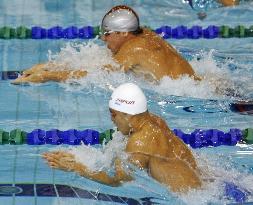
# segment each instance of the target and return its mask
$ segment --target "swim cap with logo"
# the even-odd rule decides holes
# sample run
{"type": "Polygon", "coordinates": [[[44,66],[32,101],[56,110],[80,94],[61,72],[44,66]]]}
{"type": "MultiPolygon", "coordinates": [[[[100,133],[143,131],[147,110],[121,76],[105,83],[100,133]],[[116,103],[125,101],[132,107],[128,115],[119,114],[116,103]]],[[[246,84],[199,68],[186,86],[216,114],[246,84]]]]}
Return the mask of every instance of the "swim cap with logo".
{"type": "Polygon", "coordinates": [[[139,28],[139,20],[138,16],[135,12],[134,10],[127,6],[122,5],[120,6],[116,6],[111,9],[104,17],[102,21],[102,25],[101,26],[102,32],[126,32],[137,31],[139,28]]]}
{"type": "Polygon", "coordinates": [[[147,101],[145,96],[141,89],[136,85],[132,83],[125,83],[116,88],[112,94],[111,98],[109,102],[109,107],[114,110],[133,115],[139,114],[147,111],[147,101]]]}

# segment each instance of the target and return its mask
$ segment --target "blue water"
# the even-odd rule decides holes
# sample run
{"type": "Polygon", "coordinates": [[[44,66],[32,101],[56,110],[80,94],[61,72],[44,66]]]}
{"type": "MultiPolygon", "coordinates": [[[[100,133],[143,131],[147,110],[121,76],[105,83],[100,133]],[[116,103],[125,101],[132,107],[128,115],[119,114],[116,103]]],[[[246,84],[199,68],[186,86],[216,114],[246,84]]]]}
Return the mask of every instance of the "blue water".
{"type": "MultiPolygon", "coordinates": [[[[158,85],[154,85],[134,76],[118,73],[109,75],[104,73],[94,73],[87,79],[82,80],[76,84],[47,83],[42,85],[18,86],[11,85],[9,81],[0,81],[0,128],[8,131],[17,128],[28,131],[39,128],[48,130],[54,128],[64,130],[72,128],[79,129],[91,128],[102,131],[113,127],[107,105],[111,92],[107,85],[116,86],[123,82],[134,81],[142,87],[147,95],[149,110],[163,117],[171,128],[179,128],[187,132],[191,132],[197,128],[208,129],[213,127],[227,132],[230,128],[244,129],[253,126],[253,116],[240,114],[230,111],[230,103],[237,100],[252,99],[253,60],[252,53],[253,38],[233,39],[168,40],[191,64],[198,74],[206,78],[203,82],[196,84],[187,78],[177,80],[163,79],[158,85]],[[216,87],[220,88],[218,93],[216,87]]],[[[153,201],[158,201],[162,204],[224,204],[232,202],[222,197],[222,181],[233,181],[241,187],[253,191],[253,147],[250,145],[230,147],[205,148],[193,151],[200,167],[216,179],[215,183],[205,184],[204,189],[181,196],[176,196],[142,172],[136,172],[135,181],[116,188],[109,187],[86,179],[71,173],[66,173],[48,168],[41,158],[40,153],[53,149],[53,146],[45,146],[35,147],[24,145],[15,146],[3,145],[0,150],[2,158],[0,160],[0,184],[62,184],[100,193],[134,198],[138,201],[145,197],[154,197],[153,201]]],[[[14,26],[24,25],[28,27],[36,25],[47,27],[58,25],[65,27],[73,25],[78,26],[99,25],[104,13],[116,4],[125,3],[133,7],[139,14],[142,25],[148,25],[155,28],[165,25],[175,26],[180,25],[190,26],[195,25],[207,26],[212,24],[219,25],[227,24],[232,27],[239,24],[247,26],[251,25],[253,21],[253,3],[248,2],[233,8],[224,8],[210,9],[206,11],[207,17],[203,20],[198,20],[197,11],[192,10],[188,4],[174,0],[161,1],[143,0],[135,1],[131,0],[123,1],[43,0],[34,1],[24,0],[16,0],[12,1],[2,0],[0,4],[0,19],[1,25],[14,26]]],[[[56,59],[63,59],[73,63],[80,54],[73,45],[67,46],[69,41],[65,40],[0,40],[0,71],[22,70],[28,68],[37,63],[46,62],[51,55],[48,51],[56,55],[56,59]],[[69,56],[65,56],[63,51],[69,51],[69,56]]],[[[58,194],[52,197],[28,196],[0,196],[0,204],[58,204],[111,204],[107,201],[83,199],[79,197],[62,197],[58,194]]],[[[86,42],[79,40],[71,40],[81,45],[81,49],[88,51],[81,61],[85,65],[89,65],[93,55],[96,60],[103,55],[96,49],[105,50],[102,43],[98,40],[91,41],[91,46],[87,49],[86,42]]],[[[248,200],[253,201],[251,194],[248,200]]]]}

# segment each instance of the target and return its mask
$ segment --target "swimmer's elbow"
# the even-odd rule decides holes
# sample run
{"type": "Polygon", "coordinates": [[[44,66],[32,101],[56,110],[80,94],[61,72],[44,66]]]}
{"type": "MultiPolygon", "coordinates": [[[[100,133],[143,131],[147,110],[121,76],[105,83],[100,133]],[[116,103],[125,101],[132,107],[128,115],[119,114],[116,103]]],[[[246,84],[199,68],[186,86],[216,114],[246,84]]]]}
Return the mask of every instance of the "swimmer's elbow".
{"type": "Polygon", "coordinates": [[[106,172],[102,171],[98,172],[90,172],[89,170],[82,168],[80,169],[76,169],[75,171],[81,176],[87,178],[91,180],[93,180],[106,185],[115,187],[120,186],[123,182],[128,181],[130,181],[132,178],[124,174],[123,175],[119,174],[121,175],[116,174],[115,176],[109,176],[106,172]]]}
{"type": "Polygon", "coordinates": [[[71,72],[70,76],[68,77],[75,79],[79,79],[88,75],[86,74],[89,72],[82,70],[79,70],[71,72]]]}
{"type": "Polygon", "coordinates": [[[201,77],[197,76],[194,74],[193,77],[193,79],[197,81],[201,81],[203,79],[201,77]]]}
{"type": "Polygon", "coordinates": [[[95,178],[95,179],[92,177],[88,177],[89,179],[99,182],[99,183],[114,187],[118,187],[122,185],[122,183],[126,182],[125,181],[124,179],[119,179],[115,177],[111,177],[99,178],[95,178]]]}

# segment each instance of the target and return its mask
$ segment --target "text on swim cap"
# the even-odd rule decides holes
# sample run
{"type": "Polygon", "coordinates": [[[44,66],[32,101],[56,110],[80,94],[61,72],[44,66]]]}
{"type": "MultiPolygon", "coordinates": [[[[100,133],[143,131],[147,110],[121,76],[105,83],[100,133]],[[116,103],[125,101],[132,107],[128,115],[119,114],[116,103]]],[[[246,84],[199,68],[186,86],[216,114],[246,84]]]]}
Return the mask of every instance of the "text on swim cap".
{"type": "Polygon", "coordinates": [[[133,104],[136,102],[134,101],[130,101],[122,99],[117,98],[116,100],[116,104],[118,102],[128,104],[133,104]]]}

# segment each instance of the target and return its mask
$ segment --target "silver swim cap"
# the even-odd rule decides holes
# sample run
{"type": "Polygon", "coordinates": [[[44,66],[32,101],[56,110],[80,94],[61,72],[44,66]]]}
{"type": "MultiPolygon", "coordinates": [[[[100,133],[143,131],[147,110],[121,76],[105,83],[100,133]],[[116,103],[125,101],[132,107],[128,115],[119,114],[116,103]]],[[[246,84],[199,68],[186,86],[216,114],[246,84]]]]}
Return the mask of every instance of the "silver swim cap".
{"type": "Polygon", "coordinates": [[[127,6],[115,6],[117,7],[113,7],[103,18],[101,28],[103,32],[114,32],[112,31],[119,32],[126,32],[137,31],[139,28],[139,20],[138,16],[135,12],[134,10],[127,6]]]}

